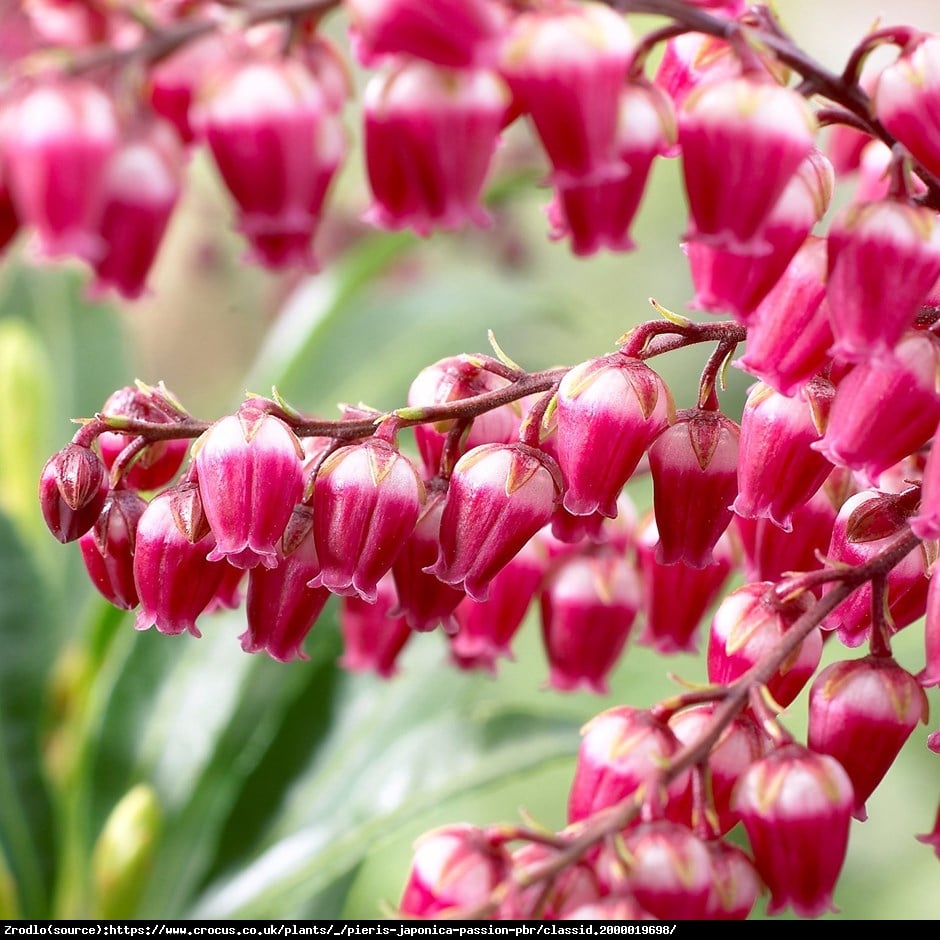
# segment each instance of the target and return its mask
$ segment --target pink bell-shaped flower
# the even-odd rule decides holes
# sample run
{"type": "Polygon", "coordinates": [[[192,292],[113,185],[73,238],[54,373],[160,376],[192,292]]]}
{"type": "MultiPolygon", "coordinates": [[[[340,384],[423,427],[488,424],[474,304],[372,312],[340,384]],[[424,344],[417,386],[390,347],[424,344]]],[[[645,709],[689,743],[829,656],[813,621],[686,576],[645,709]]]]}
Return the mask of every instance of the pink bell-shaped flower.
{"type": "MultiPolygon", "coordinates": [[[[608,806],[614,805],[651,782],[659,773],[667,760],[680,750],[681,744],[666,722],[656,717],[650,712],[626,706],[618,706],[602,712],[590,720],[582,730],[582,740],[568,801],[568,822],[577,822],[608,806]]],[[[668,816],[670,808],[681,816],[686,806],[684,794],[689,782],[689,774],[681,774],[664,795],[668,816]]]]}
{"type": "MultiPolygon", "coordinates": [[[[14,239],[20,228],[20,221],[14,206],[7,179],[7,173],[3,166],[3,162],[0,158],[0,259],[7,247],[14,239]]],[[[0,140],[0,148],[2,148],[2,140],[0,140]]]]}
{"type": "Polygon", "coordinates": [[[439,549],[440,524],[447,488],[438,480],[432,480],[427,486],[427,498],[412,532],[407,538],[392,567],[399,605],[398,611],[405,619],[411,629],[420,632],[427,632],[441,625],[449,635],[457,631],[455,609],[466,597],[464,592],[444,583],[425,570],[436,561],[439,549]]]}
{"type": "Polygon", "coordinates": [[[905,331],[911,327],[932,286],[940,276],[940,227],[936,223],[936,211],[899,199],[889,198],[875,202],[849,205],[833,220],[828,233],[828,269],[827,294],[835,343],[832,354],[846,361],[866,363],[873,359],[884,359],[896,347],[905,331]]]}
{"type": "Polygon", "coordinates": [[[549,686],[564,691],[585,688],[597,694],[606,694],[609,690],[607,679],[626,645],[641,603],[641,585],[633,564],[619,553],[602,549],[572,555],[562,560],[549,576],[541,594],[542,637],[550,667],[549,686]]]}
{"type": "Polygon", "coordinates": [[[833,343],[829,309],[825,298],[826,244],[824,239],[810,235],[773,288],[757,306],[750,319],[745,355],[733,364],[754,375],[783,395],[794,396],[831,362],[829,352],[833,343]]]}
{"type": "Polygon", "coordinates": [[[355,595],[342,597],[339,616],[344,648],[339,664],[345,669],[358,672],[372,672],[383,678],[390,679],[397,671],[397,660],[404,647],[414,634],[403,616],[394,615],[398,602],[392,575],[390,571],[380,579],[377,586],[376,599],[372,604],[355,595]]]}
{"type": "Polygon", "coordinates": [[[302,449],[295,435],[282,420],[246,402],[235,415],[229,415],[215,422],[196,445],[194,462],[205,514],[216,540],[209,561],[226,559],[236,567],[251,568],[259,564],[273,568],[278,564],[277,545],[291,516],[291,512],[303,495],[302,449]]]}
{"type": "MultiPolygon", "coordinates": [[[[728,724],[709,753],[706,766],[710,807],[714,814],[710,819],[716,833],[720,835],[728,832],[740,821],[740,816],[732,807],[733,791],[742,773],[755,761],[764,756],[764,745],[758,726],[746,713],[741,713],[728,724]]],[[[669,719],[669,726],[682,745],[694,745],[713,721],[716,705],[710,703],[681,710],[669,719]]],[[[690,792],[688,824],[693,824],[690,792]]]]}
{"type": "Polygon", "coordinates": [[[935,338],[924,333],[915,333],[901,341],[890,360],[879,362],[869,361],[855,366],[838,384],[823,438],[813,446],[837,466],[846,466],[862,474],[875,484],[881,474],[926,443],[940,422],[940,395],[937,390],[937,371],[940,361],[935,338]]]}
{"type": "MultiPolygon", "coordinates": [[[[101,415],[111,418],[124,418],[156,424],[171,424],[184,418],[185,414],[165,387],[124,386],[110,395],[101,409],[101,415]]],[[[126,487],[139,490],[155,490],[169,483],[178,472],[189,449],[189,441],[184,438],[150,442],[138,452],[121,478],[126,487]]],[[[111,430],[98,435],[98,443],[103,461],[109,471],[123,451],[135,442],[136,436],[111,430]]]]}
{"type": "Polygon", "coordinates": [[[494,57],[503,26],[502,8],[491,0],[347,0],[345,6],[348,11],[353,50],[362,64],[372,68],[384,56],[410,56],[442,66],[460,68],[487,63],[494,57]]]}
{"type": "Polygon", "coordinates": [[[753,518],[737,517],[735,527],[742,547],[745,560],[745,575],[747,580],[766,581],[777,581],[787,572],[806,572],[820,568],[824,564],[820,560],[828,548],[837,512],[827,491],[828,487],[824,487],[790,515],[790,529],[786,531],[767,517],[753,518]]]}
{"type": "Polygon", "coordinates": [[[629,886],[638,903],[653,916],[662,919],[699,920],[704,917],[711,895],[713,876],[711,857],[705,843],[684,825],[664,820],[642,823],[624,834],[624,846],[630,860],[628,879],[629,886]]]}
{"type": "Polygon", "coordinates": [[[73,255],[92,262],[101,256],[104,247],[97,233],[108,163],[119,143],[119,129],[112,100],[101,88],[84,78],[42,81],[9,105],[0,120],[0,139],[12,200],[21,223],[32,227],[38,238],[40,252],[51,259],[73,255]]]}
{"type": "Polygon", "coordinates": [[[827,458],[811,447],[822,438],[820,428],[834,394],[831,384],[821,378],[813,384],[807,395],[789,398],[760,383],[751,388],[742,413],[737,495],[731,507],[739,517],[754,519],[766,518],[785,531],[791,531],[793,515],[819,490],[834,468],[827,458]]]}
{"type": "Polygon", "coordinates": [[[120,609],[130,610],[136,607],[139,601],[134,580],[133,563],[138,522],[147,505],[135,492],[128,490],[114,490],[107,496],[103,509],[93,527],[80,538],[78,543],[86,569],[93,584],[108,601],[120,609]]]}
{"type": "Polygon", "coordinates": [[[763,883],[750,857],[738,846],[722,840],[716,840],[706,844],[710,855],[713,875],[712,888],[704,916],[705,920],[746,920],[763,889],[763,883]]]}
{"type": "Polygon", "coordinates": [[[663,380],[642,361],[616,353],[576,365],[562,378],[557,395],[556,452],[565,484],[563,506],[575,515],[589,515],[597,511],[609,518],[616,517],[618,496],[648,447],[669,422],[674,413],[672,398],[663,380]]]}
{"type": "Polygon", "coordinates": [[[183,167],[183,152],[174,130],[164,122],[153,122],[133,138],[125,140],[109,161],[102,185],[102,208],[98,231],[107,247],[94,264],[98,291],[113,285],[124,298],[135,299],[144,292],[147,277],[155,259],[172,212],[180,196],[183,167]]]}
{"type": "Polygon", "coordinates": [[[240,637],[242,649],[249,653],[266,652],[273,658],[282,662],[308,658],[303,650],[303,643],[331,595],[325,588],[309,588],[307,583],[319,569],[314,541],[312,512],[308,506],[298,505],[293,511],[281,541],[281,556],[276,567],[255,566],[249,573],[246,615],[248,630],[240,637]]]}
{"type": "MultiPolygon", "coordinates": [[[[771,595],[774,585],[769,582],[757,582],[744,585],[727,595],[718,608],[712,621],[707,654],[707,670],[709,682],[726,685],[743,675],[777,644],[797,618],[812,606],[813,598],[803,593],[784,607],[776,605],[771,595]]],[[[767,684],[770,693],[779,706],[786,707],[793,701],[815,672],[822,654],[822,634],[814,627],[767,684]]]]}
{"type": "Polygon", "coordinates": [[[760,237],[760,230],[798,168],[813,148],[816,121],[804,98],[796,90],[751,76],[744,76],[702,84],[687,97],[679,114],[679,140],[686,191],[692,220],[689,238],[727,249],[763,254],[772,247],[760,237]]]}
{"type": "Polygon", "coordinates": [[[497,658],[513,658],[511,643],[522,624],[533,600],[542,583],[549,564],[545,548],[538,533],[491,579],[487,601],[476,601],[466,596],[454,610],[458,626],[457,633],[451,636],[451,655],[461,669],[482,669],[495,674],[497,658]]]}
{"type": "Polygon", "coordinates": [[[510,870],[510,856],[498,839],[479,828],[468,824],[456,824],[427,832],[416,844],[410,872],[399,905],[401,916],[435,918],[445,912],[457,915],[464,910],[472,910],[488,901],[491,891],[506,878],[510,870]]]}
{"type": "MultiPolygon", "coordinates": [[[[867,489],[854,495],[842,505],[833,527],[830,544],[825,554],[830,563],[855,566],[864,563],[889,546],[902,530],[916,500],[916,492],[911,491],[895,496],[867,489]]],[[[897,630],[924,614],[927,593],[926,560],[923,547],[918,545],[886,575],[888,614],[897,630]]],[[[841,643],[856,648],[868,638],[872,622],[872,591],[870,582],[858,588],[826,617],[822,624],[824,630],[836,630],[841,643]]],[[[825,594],[832,586],[826,585],[822,590],[825,594]]]]}
{"type": "Polygon", "coordinates": [[[147,82],[150,103],[155,113],[167,120],[175,129],[182,142],[187,145],[192,144],[201,132],[198,121],[194,121],[193,106],[199,88],[216,72],[223,67],[228,58],[226,41],[219,32],[214,31],[203,37],[183,45],[165,58],[155,63],[148,69],[147,82]]]}
{"type": "MultiPolygon", "coordinates": [[[[813,226],[821,219],[829,205],[834,184],[832,168],[827,159],[815,149],[803,161],[762,224],[757,238],[770,247],[764,254],[719,247],[696,239],[684,245],[696,292],[691,307],[717,313],[729,312],[739,321],[750,325],[757,316],[758,308],[788,271],[790,264],[806,241],[813,226]]],[[[823,241],[821,273],[825,274],[825,250],[823,241]]],[[[820,297],[825,290],[822,279],[820,297]]]]}
{"type": "Polygon", "coordinates": [[[269,268],[282,268],[293,265],[316,267],[310,244],[317,228],[326,194],[346,151],[345,130],[310,71],[297,59],[270,59],[258,56],[232,62],[214,72],[202,91],[199,122],[226,187],[238,205],[238,226],[250,243],[252,257],[269,268]]]}
{"type": "Polygon", "coordinates": [[[522,443],[483,445],[468,451],[455,465],[442,515],[440,534],[440,551],[436,563],[427,570],[446,583],[462,587],[470,598],[479,601],[487,601],[490,583],[495,576],[549,520],[561,488],[560,478],[554,461],[542,451],[522,443]]]}
{"type": "Polygon", "coordinates": [[[696,651],[698,628],[706,612],[715,600],[736,564],[735,553],[729,534],[725,533],[714,547],[714,563],[701,568],[694,568],[683,562],[665,566],[657,560],[659,536],[653,516],[642,529],[637,540],[637,555],[642,584],[642,608],[644,615],[644,626],[637,642],[664,654],[696,651]]]}
{"type": "Polygon", "coordinates": [[[940,538],[940,442],[940,436],[935,432],[933,443],[926,459],[921,484],[921,500],[917,512],[909,521],[913,532],[922,539],[933,539],[940,538]]]}
{"type": "Polygon", "coordinates": [[[621,173],[616,160],[619,101],[634,49],[634,38],[625,18],[599,2],[566,3],[520,14],[513,22],[503,47],[500,68],[520,109],[530,117],[553,168],[554,183],[587,181],[621,173]]]}
{"type": "Polygon", "coordinates": [[[629,251],[635,247],[630,230],[644,194],[654,158],[670,151],[676,140],[675,118],[670,100],[655,85],[628,83],[621,92],[616,150],[619,166],[603,179],[582,181],[560,181],[556,187],[554,199],[547,209],[553,239],[570,238],[572,251],[579,256],[589,256],[604,248],[613,251],[629,251]]]}
{"type": "Polygon", "coordinates": [[[737,476],[740,428],[735,422],[714,410],[696,408],[677,412],[676,421],[658,436],[649,449],[649,460],[653,483],[654,510],[659,537],[656,560],[667,565],[682,562],[699,569],[714,563],[712,549],[733,519],[731,507],[738,490],[737,476]]]}
{"type": "Polygon", "coordinates": [[[833,909],[832,894],[846,855],[853,800],[852,783],[842,766],[833,757],[818,754],[799,745],[791,744],[781,748],[753,764],[742,776],[735,794],[735,808],[742,816],[758,871],[772,893],[767,913],[776,914],[789,905],[798,917],[815,917],[833,909]]]}
{"type": "Polygon", "coordinates": [[[883,69],[877,79],[873,94],[873,103],[875,114],[887,130],[906,147],[916,160],[935,176],[940,176],[940,37],[922,34],[904,47],[898,59],[883,69]]]}
{"type": "Polygon", "coordinates": [[[939,804],[932,832],[916,836],[917,840],[924,844],[932,846],[939,861],[940,859],[940,806],[939,804]]]}
{"type": "MultiPolygon", "coordinates": [[[[508,380],[484,368],[473,355],[460,355],[442,359],[420,371],[409,388],[408,405],[414,409],[447,404],[508,387],[508,380]]],[[[465,440],[461,444],[461,454],[478,445],[492,443],[509,443],[516,438],[520,423],[517,405],[504,405],[485,412],[474,419],[465,440]]],[[[446,437],[455,425],[453,421],[418,424],[413,429],[424,469],[429,478],[441,472],[441,459],[446,437]]]]}
{"type": "Polygon", "coordinates": [[[918,674],[917,679],[924,688],[930,688],[940,685],[940,578],[931,576],[929,584],[925,609],[926,616],[925,623],[925,668],[918,674]]]}
{"type": "Polygon", "coordinates": [[[338,449],[319,468],[313,487],[314,527],[320,571],[310,582],[310,587],[325,587],[339,595],[357,595],[369,602],[376,601],[378,582],[392,567],[416,525],[425,497],[424,485],[411,461],[400,453],[395,445],[378,437],[338,449]]]}
{"type": "Polygon", "coordinates": [[[495,913],[495,920],[557,919],[564,910],[598,901],[602,897],[603,890],[593,866],[584,860],[566,866],[547,884],[536,883],[525,885],[518,876],[524,872],[552,862],[558,856],[558,850],[537,842],[527,842],[511,853],[511,864],[515,878],[505,898],[495,913]]]}
{"type": "Polygon", "coordinates": [[[195,621],[212,600],[228,566],[217,561],[209,561],[207,557],[215,543],[214,535],[206,522],[198,489],[194,483],[186,483],[156,495],[138,520],[134,559],[134,577],[141,606],[135,621],[135,628],[142,631],[154,625],[160,633],[178,635],[185,631],[197,637],[201,636],[195,621]]]}
{"type": "Polygon", "coordinates": [[[62,543],[76,540],[92,528],[104,507],[109,490],[108,473],[102,461],[90,448],[71,443],[48,459],[41,473],[39,485],[40,508],[45,522],[51,533],[62,543]]]}
{"type": "Polygon", "coordinates": [[[725,39],[697,32],[685,32],[666,41],[662,57],[656,71],[654,80],[672,99],[676,107],[680,107],[695,88],[709,82],[739,77],[741,73],[741,62],[725,39]]]}
{"type": "Polygon", "coordinates": [[[491,220],[480,204],[481,194],[509,103],[508,89],[494,72],[483,70],[452,70],[415,60],[406,60],[373,77],[364,93],[365,129],[365,158],[373,202],[365,217],[371,224],[388,229],[413,228],[419,235],[428,235],[433,229],[455,230],[469,223],[484,227],[491,220]]]}
{"type": "Polygon", "coordinates": [[[928,701],[915,677],[895,663],[890,657],[867,656],[859,660],[831,663],[816,677],[810,690],[808,744],[817,753],[828,754],[838,760],[851,779],[854,790],[854,816],[861,820],[867,819],[865,802],[881,781],[918,723],[927,721],[928,701]]]}

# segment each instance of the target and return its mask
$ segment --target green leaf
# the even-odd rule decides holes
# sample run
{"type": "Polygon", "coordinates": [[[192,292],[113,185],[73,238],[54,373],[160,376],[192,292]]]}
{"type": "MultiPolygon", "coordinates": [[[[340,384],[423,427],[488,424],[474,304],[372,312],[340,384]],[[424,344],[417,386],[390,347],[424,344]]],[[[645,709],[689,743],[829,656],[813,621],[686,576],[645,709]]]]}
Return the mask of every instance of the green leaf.
{"type": "Polygon", "coordinates": [[[571,757],[578,746],[577,721],[527,710],[488,696],[489,680],[475,675],[456,675],[440,662],[440,650],[434,642],[413,645],[403,677],[386,684],[369,675],[343,677],[333,724],[302,776],[297,781],[255,860],[242,870],[216,881],[188,914],[206,918],[321,917],[337,910],[335,895],[327,908],[314,908],[317,898],[345,873],[352,875],[376,844],[394,834],[423,811],[454,796],[481,792],[556,761],[571,757]]]}
{"type": "Polygon", "coordinates": [[[50,628],[47,595],[39,570],[8,517],[0,512],[0,808],[0,849],[18,886],[19,904],[25,917],[46,917],[45,905],[50,886],[53,831],[49,799],[43,779],[40,757],[40,723],[45,703],[44,696],[50,663],[47,644],[50,628]]]}

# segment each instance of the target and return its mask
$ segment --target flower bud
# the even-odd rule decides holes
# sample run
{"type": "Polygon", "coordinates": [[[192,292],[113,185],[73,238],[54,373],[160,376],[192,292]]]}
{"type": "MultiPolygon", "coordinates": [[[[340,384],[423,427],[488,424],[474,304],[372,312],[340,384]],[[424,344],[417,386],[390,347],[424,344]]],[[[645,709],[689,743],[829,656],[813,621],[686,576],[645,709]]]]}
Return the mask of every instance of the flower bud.
{"type": "Polygon", "coordinates": [[[490,581],[550,519],[560,488],[557,466],[547,454],[524,443],[482,445],[467,452],[455,465],[442,515],[440,535],[441,546],[437,561],[428,571],[446,583],[463,588],[469,597],[478,601],[487,601],[490,581]]]}
{"type": "Polygon", "coordinates": [[[138,598],[133,569],[137,527],[139,520],[147,505],[136,493],[128,490],[115,490],[110,493],[94,526],[79,539],[79,546],[86,569],[93,584],[108,601],[120,609],[131,610],[137,606],[138,598]]]}
{"type": "Polygon", "coordinates": [[[455,230],[469,222],[483,227],[491,220],[480,204],[481,193],[498,140],[509,100],[508,91],[495,73],[483,70],[452,70],[409,59],[372,78],[364,92],[366,166],[374,201],[364,218],[372,224],[389,229],[411,228],[423,236],[435,229],[455,230]]]}
{"type": "Polygon", "coordinates": [[[424,486],[414,466],[393,444],[377,437],[341,448],[329,456],[320,466],[314,485],[314,530],[320,571],[310,582],[310,587],[324,587],[340,595],[356,594],[369,602],[376,601],[378,581],[390,570],[416,525],[425,496],[424,486]]]}
{"type": "MultiPolygon", "coordinates": [[[[768,581],[744,585],[727,595],[718,608],[712,622],[707,655],[708,682],[726,685],[737,679],[774,648],[797,618],[812,606],[812,597],[802,594],[784,607],[776,604],[772,596],[773,584],[768,581]]],[[[769,691],[775,701],[784,708],[794,700],[816,670],[822,654],[822,634],[814,627],[767,683],[769,691]]]]}
{"type": "Polygon", "coordinates": [[[638,576],[632,564],[617,552],[601,550],[568,556],[550,574],[541,595],[542,634],[550,669],[548,684],[553,688],[565,691],[585,688],[597,694],[606,694],[609,690],[607,678],[619,659],[628,639],[641,603],[641,588],[638,576]]]}
{"type": "MultiPolygon", "coordinates": [[[[133,489],[147,491],[157,489],[169,483],[180,469],[189,447],[189,441],[185,439],[170,439],[150,443],[138,453],[122,477],[123,485],[133,489]]],[[[101,410],[102,416],[110,418],[126,418],[157,424],[171,424],[183,417],[170,394],[159,388],[125,386],[110,395],[101,410]]],[[[98,442],[104,464],[110,469],[123,450],[136,441],[136,435],[107,430],[98,436],[98,442]]]]}
{"type": "Polygon", "coordinates": [[[832,893],[846,855],[853,800],[852,783],[842,766],[832,757],[793,744],[781,748],[754,764],[743,774],[735,794],[735,808],[742,816],[758,871],[772,893],[767,914],[777,914],[789,905],[798,917],[814,917],[833,909],[832,893]]]}
{"type": "Polygon", "coordinates": [[[215,422],[197,444],[194,460],[203,507],[216,541],[209,557],[210,562],[225,559],[236,567],[251,568],[259,564],[274,568],[278,563],[276,546],[303,491],[302,466],[302,448],[293,433],[283,421],[246,403],[238,411],[215,422]]]}
{"type": "Polygon", "coordinates": [[[674,413],[671,395],[662,379],[640,360],[617,353],[576,365],[562,378],[557,395],[556,450],[565,485],[563,506],[575,515],[589,515],[597,511],[610,518],[616,517],[618,496],[649,445],[666,426],[674,413]]]}
{"type": "Polygon", "coordinates": [[[881,781],[918,723],[927,720],[928,708],[926,696],[914,677],[889,658],[868,656],[859,660],[831,663],[816,677],[810,690],[808,744],[816,753],[827,754],[838,760],[849,776],[854,790],[854,816],[861,820],[866,820],[865,802],[881,781]]]}
{"type": "Polygon", "coordinates": [[[656,560],[667,565],[682,562],[697,568],[703,568],[713,563],[712,549],[732,521],[731,507],[738,490],[737,476],[740,427],[719,412],[697,408],[678,412],[675,423],[664,430],[649,447],[649,460],[653,483],[654,509],[659,537],[656,560]]]}
{"type": "MultiPolygon", "coordinates": [[[[917,511],[909,520],[913,533],[923,539],[933,539],[940,538],[940,444],[932,445],[925,462],[921,484],[921,500],[917,511]]],[[[934,433],[934,441],[940,440],[940,435],[934,433]]]]}
{"type": "Polygon", "coordinates": [[[47,527],[60,542],[65,543],[76,540],[93,526],[103,507],[109,491],[108,475],[104,465],[95,453],[88,448],[72,443],[48,459],[41,473],[39,487],[40,507],[47,527]]]}
{"type": "Polygon", "coordinates": [[[430,831],[420,838],[416,844],[410,873],[399,904],[399,911],[402,916],[433,918],[444,912],[455,914],[478,907],[488,901],[490,892],[506,878],[510,869],[510,858],[505,849],[483,830],[468,824],[456,824],[430,831]]]}

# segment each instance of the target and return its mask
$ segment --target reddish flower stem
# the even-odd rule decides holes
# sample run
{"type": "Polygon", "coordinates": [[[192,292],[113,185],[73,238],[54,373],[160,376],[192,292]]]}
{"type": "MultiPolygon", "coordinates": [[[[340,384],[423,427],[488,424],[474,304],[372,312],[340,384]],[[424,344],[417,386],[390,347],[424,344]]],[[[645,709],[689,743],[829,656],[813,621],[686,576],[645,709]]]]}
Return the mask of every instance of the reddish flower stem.
{"type": "MultiPolygon", "coordinates": [[[[557,855],[512,874],[511,881],[524,886],[551,879],[583,857],[590,849],[624,829],[641,811],[645,795],[661,790],[686,770],[704,762],[726,728],[778,671],[813,629],[853,591],[865,582],[884,577],[921,542],[908,530],[902,533],[884,550],[864,564],[834,572],[840,582],[836,585],[792,624],[774,649],[725,689],[709,723],[698,739],[682,747],[650,784],[616,804],[605,808],[579,824],[577,832],[557,855]]],[[[450,916],[471,919],[486,918],[493,912],[508,889],[504,882],[495,889],[488,902],[473,909],[453,912],[450,916]]]]}

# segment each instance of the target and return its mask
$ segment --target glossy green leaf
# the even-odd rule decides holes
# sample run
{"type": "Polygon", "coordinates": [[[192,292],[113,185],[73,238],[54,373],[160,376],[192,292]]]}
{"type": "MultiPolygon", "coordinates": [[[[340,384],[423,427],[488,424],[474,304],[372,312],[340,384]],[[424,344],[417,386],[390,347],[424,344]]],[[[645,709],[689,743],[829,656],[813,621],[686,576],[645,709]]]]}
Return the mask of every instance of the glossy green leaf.
{"type": "Polygon", "coordinates": [[[45,703],[46,684],[51,663],[48,642],[50,613],[40,571],[8,517],[0,512],[0,696],[0,849],[16,883],[20,908],[27,917],[42,917],[50,886],[53,833],[50,805],[41,769],[40,752],[41,717],[45,703]]]}
{"type": "Polygon", "coordinates": [[[384,684],[372,676],[349,676],[341,684],[334,719],[328,735],[296,783],[254,862],[218,881],[194,907],[192,916],[226,918],[315,916],[331,916],[338,908],[311,909],[316,899],[344,872],[353,872],[379,842],[393,835],[422,812],[454,796],[481,792],[573,754],[577,746],[577,721],[541,714],[499,700],[487,678],[474,675],[456,675],[442,663],[439,644],[426,641],[412,648],[403,677],[384,684]]]}

